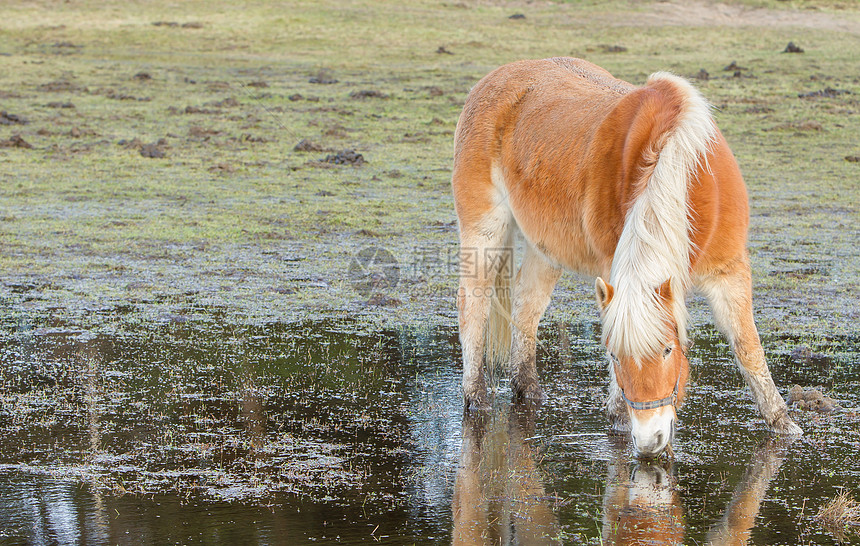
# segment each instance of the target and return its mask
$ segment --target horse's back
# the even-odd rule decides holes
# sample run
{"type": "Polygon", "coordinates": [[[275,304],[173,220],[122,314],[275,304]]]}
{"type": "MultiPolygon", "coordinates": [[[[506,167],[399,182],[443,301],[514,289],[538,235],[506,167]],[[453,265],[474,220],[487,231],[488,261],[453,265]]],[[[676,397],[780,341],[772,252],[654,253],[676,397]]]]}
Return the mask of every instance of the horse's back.
{"type": "MultiPolygon", "coordinates": [[[[455,166],[467,147],[472,151],[481,147],[489,152],[498,151],[493,142],[500,132],[506,131],[527,115],[555,109],[560,105],[568,109],[572,102],[611,103],[611,99],[627,93],[635,87],[615,78],[605,70],[584,60],[572,58],[554,58],[549,59],[517,61],[498,68],[480,80],[470,92],[459,120],[455,140],[455,166]]],[[[532,127],[537,124],[531,120],[532,127]]]]}
{"type": "Polygon", "coordinates": [[[480,225],[490,213],[498,216],[500,202],[504,201],[519,228],[531,243],[553,261],[569,268],[598,273],[608,265],[612,248],[623,223],[622,210],[603,211],[603,203],[610,200],[603,195],[588,196],[587,185],[600,186],[615,194],[604,182],[617,176],[618,165],[594,162],[593,144],[601,125],[636,87],[614,77],[607,71],[586,61],[570,57],[516,62],[502,66],[481,79],[469,94],[456,130],[453,189],[461,230],[480,225]],[[589,212],[596,204],[605,223],[614,222],[618,227],[609,229],[611,241],[597,254],[589,243],[584,219],[595,215],[589,212]]]}
{"type": "MultiPolygon", "coordinates": [[[[613,77],[608,71],[586,61],[569,57],[514,62],[496,69],[478,82],[469,94],[455,134],[453,189],[461,230],[477,228],[490,211],[497,216],[501,207],[507,209],[526,238],[551,260],[566,267],[594,274],[607,274],[631,204],[641,192],[648,178],[642,175],[654,167],[667,137],[679,126],[687,108],[692,87],[680,78],[659,74],[640,87],[613,77]]],[[[694,252],[691,265],[709,267],[738,255],[745,246],[747,209],[745,188],[733,156],[718,130],[705,162],[691,178],[698,180],[689,186],[694,252]]]]}
{"type": "MultiPolygon", "coordinates": [[[[560,187],[569,186],[559,169],[565,163],[567,175],[580,173],[576,166],[585,155],[588,137],[596,128],[595,120],[606,116],[621,98],[635,87],[612,76],[609,72],[587,61],[571,58],[551,59],[518,61],[498,68],[479,81],[470,92],[459,120],[455,136],[453,190],[461,228],[479,223],[488,212],[497,210],[501,193],[508,197],[519,227],[529,236],[529,216],[554,204],[562,204],[555,194],[560,187]],[[554,169],[552,175],[544,176],[535,170],[540,165],[554,169]]],[[[566,211],[574,216],[579,213],[574,209],[566,211]]]]}

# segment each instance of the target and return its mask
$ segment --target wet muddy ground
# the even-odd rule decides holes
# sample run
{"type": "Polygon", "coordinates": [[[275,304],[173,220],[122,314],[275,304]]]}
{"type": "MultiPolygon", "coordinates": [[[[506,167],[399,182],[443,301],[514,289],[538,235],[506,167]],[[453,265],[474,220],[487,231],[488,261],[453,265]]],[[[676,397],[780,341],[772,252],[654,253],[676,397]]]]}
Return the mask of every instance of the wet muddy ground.
{"type": "Polygon", "coordinates": [[[794,442],[775,440],[765,430],[722,341],[711,329],[702,330],[694,338],[692,391],[681,415],[674,460],[653,464],[631,460],[628,441],[611,435],[600,409],[607,386],[596,323],[549,323],[541,336],[543,381],[550,400],[539,408],[512,404],[506,382],[502,379],[491,415],[463,418],[460,401],[457,336],[452,327],[369,330],[355,322],[309,322],[238,328],[211,321],[170,322],[148,329],[99,335],[62,324],[6,317],[0,345],[3,404],[0,439],[0,529],[9,543],[302,543],[310,541],[444,544],[456,537],[488,536],[507,541],[580,543],[628,543],[629,537],[681,543],[728,543],[749,536],[752,543],[783,544],[830,543],[834,536],[813,517],[840,490],[857,491],[860,477],[855,461],[860,448],[860,365],[857,338],[839,338],[807,349],[816,356],[771,353],[779,384],[817,385],[846,409],[830,413],[792,411],[807,434],[794,442]],[[470,509],[455,519],[452,504],[470,509]]]}
{"type": "Polygon", "coordinates": [[[502,542],[621,543],[635,542],[824,544],[858,537],[823,525],[817,511],[843,490],[858,498],[860,441],[858,209],[860,80],[852,70],[860,44],[860,12],[840,2],[613,2],[585,3],[410,2],[394,5],[314,1],[283,8],[270,2],[125,5],[121,2],[6,3],[0,35],[0,543],[348,543],[431,544],[488,537],[502,542]],[[567,274],[559,285],[540,332],[539,368],[549,401],[541,407],[513,406],[503,377],[491,416],[463,419],[459,389],[460,361],[453,296],[456,285],[456,224],[450,194],[451,140],[465,95],[479,78],[505,61],[567,54],[586,58],[635,83],[666,68],[691,79],[714,104],[716,119],[738,159],[750,190],[750,237],[756,316],[774,378],[787,398],[806,435],[790,444],[770,439],[700,299],[692,297],[692,387],[682,415],[673,464],[630,461],[627,441],[610,435],[601,408],[607,381],[590,281],[567,274]]]}

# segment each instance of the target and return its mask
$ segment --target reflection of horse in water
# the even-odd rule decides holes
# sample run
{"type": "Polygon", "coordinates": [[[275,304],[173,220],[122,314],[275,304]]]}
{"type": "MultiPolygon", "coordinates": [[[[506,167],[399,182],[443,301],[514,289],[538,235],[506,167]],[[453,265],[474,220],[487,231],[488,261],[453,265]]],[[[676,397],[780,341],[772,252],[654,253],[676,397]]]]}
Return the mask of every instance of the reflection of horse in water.
{"type": "Polygon", "coordinates": [[[791,441],[783,439],[769,437],[758,449],[751,459],[744,476],[735,489],[730,503],[725,511],[722,519],[708,531],[706,544],[717,546],[727,545],[745,545],[749,540],[761,503],[766,495],[769,484],[777,474],[785,458],[791,441]]]}
{"type": "MultiPolygon", "coordinates": [[[[617,450],[609,466],[604,502],[602,543],[609,545],[628,546],[657,544],[664,545],[682,544],[684,540],[683,510],[670,468],[654,463],[633,464],[632,471],[624,448],[617,450]]],[[[777,474],[786,454],[789,442],[768,438],[754,454],[743,478],[737,486],[722,519],[709,530],[706,543],[714,546],[743,545],[748,543],[762,501],[770,483],[777,474]]]]}
{"type": "Polygon", "coordinates": [[[507,416],[466,412],[463,422],[463,441],[459,468],[457,474],[452,505],[454,527],[452,543],[456,545],[491,544],[557,544],[558,529],[556,517],[550,506],[535,463],[533,449],[526,441],[534,432],[535,406],[531,402],[512,404],[507,416]]]}
{"type": "Polygon", "coordinates": [[[683,511],[680,504],[678,492],[671,483],[671,473],[654,462],[638,465],[628,474],[628,464],[614,461],[610,466],[609,476],[610,484],[604,497],[603,540],[605,544],[629,545],[642,544],[656,544],[667,545],[682,544],[684,535],[683,511]]]}
{"type": "Polygon", "coordinates": [[[609,466],[604,502],[602,542],[606,544],[628,545],[647,544],[673,545],[682,543],[684,536],[683,512],[670,467],[665,467],[655,462],[645,462],[634,464],[631,471],[626,446],[622,449],[618,449],[609,466]]]}
{"type": "MultiPolygon", "coordinates": [[[[535,451],[527,440],[533,435],[536,406],[528,401],[511,404],[508,414],[464,412],[461,456],[452,499],[453,524],[452,543],[456,545],[555,544],[559,542],[559,525],[544,487],[535,460],[535,451]]],[[[602,544],[622,546],[683,544],[685,537],[684,513],[671,464],[630,460],[627,441],[620,441],[615,445],[609,465],[603,501],[602,544]]],[[[705,543],[714,546],[743,545],[749,541],[760,507],[771,481],[777,475],[792,440],[770,436],[756,450],[721,519],[709,529],[705,543]]]]}

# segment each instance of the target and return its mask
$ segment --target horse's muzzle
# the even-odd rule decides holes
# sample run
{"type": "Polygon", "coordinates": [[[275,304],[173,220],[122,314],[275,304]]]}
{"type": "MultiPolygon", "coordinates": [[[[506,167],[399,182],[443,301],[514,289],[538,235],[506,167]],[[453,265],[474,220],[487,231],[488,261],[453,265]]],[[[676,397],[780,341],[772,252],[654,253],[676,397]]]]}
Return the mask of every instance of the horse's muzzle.
{"type": "Polygon", "coordinates": [[[666,406],[658,409],[639,412],[631,412],[632,437],[635,451],[637,456],[643,458],[654,458],[663,453],[667,448],[669,449],[674,436],[675,412],[673,406],[666,406]]]}

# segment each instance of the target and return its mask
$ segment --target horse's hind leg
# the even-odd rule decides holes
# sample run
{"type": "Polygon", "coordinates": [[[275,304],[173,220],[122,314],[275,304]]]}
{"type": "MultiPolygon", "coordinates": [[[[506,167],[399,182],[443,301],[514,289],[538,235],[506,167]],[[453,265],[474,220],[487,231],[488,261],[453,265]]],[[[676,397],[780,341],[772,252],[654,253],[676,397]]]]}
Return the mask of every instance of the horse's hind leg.
{"type": "Polygon", "coordinates": [[[539,384],[536,366],[536,335],[539,322],[549,303],[551,294],[561,274],[561,269],[553,265],[527,243],[523,262],[517,274],[514,291],[512,322],[513,329],[511,355],[511,362],[513,371],[512,388],[516,396],[524,398],[542,399],[544,396],[539,384]]]}
{"type": "Polygon", "coordinates": [[[460,337],[463,353],[463,374],[462,383],[466,409],[479,410],[489,409],[483,366],[486,336],[495,283],[501,257],[506,254],[512,257],[512,252],[506,252],[511,226],[510,211],[502,205],[491,209],[478,220],[471,224],[466,224],[461,216],[460,237],[460,279],[458,295],[459,325],[460,337]]]}
{"type": "Polygon", "coordinates": [[[751,389],[754,400],[770,429],[780,434],[802,434],[802,430],[789,417],[786,403],[778,392],[768,368],[764,353],[754,321],[752,308],[751,275],[748,257],[745,255],[726,266],[697,279],[697,283],[709,299],[714,314],[717,327],[727,336],[742,375],[751,389]]]}

